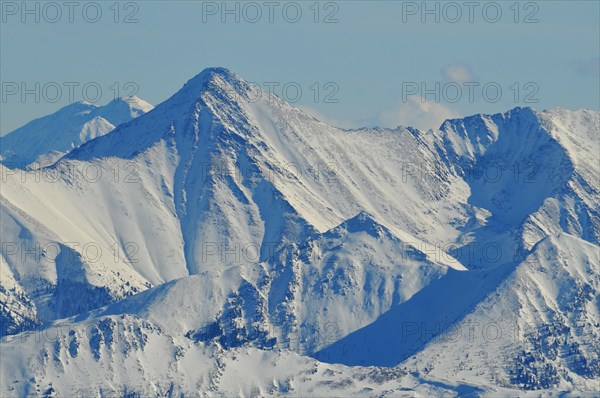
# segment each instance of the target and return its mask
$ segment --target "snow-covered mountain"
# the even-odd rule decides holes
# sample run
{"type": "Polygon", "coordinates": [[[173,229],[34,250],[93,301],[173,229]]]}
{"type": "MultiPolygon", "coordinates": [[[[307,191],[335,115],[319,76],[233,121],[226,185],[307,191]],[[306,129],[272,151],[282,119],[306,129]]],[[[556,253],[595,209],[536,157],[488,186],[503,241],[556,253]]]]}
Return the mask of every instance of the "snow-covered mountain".
{"type": "Polygon", "coordinates": [[[439,130],[421,131],[411,128],[346,130],[327,125],[220,67],[202,71],[158,107],[76,148],[56,162],[38,170],[14,170],[0,165],[3,186],[0,198],[2,244],[0,294],[2,329],[2,395],[16,396],[31,394],[173,393],[212,392],[227,395],[343,395],[488,393],[513,395],[516,389],[574,389],[597,392],[597,346],[600,218],[599,112],[517,108],[498,115],[479,115],[445,122],[439,130]],[[468,328],[470,319],[487,325],[499,319],[517,328],[519,341],[499,339],[499,345],[446,343],[435,336],[448,334],[451,327],[468,328]],[[494,361],[468,363],[480,350],[493,357],[494,361]],[[88,337],[68,331],[88,327],[88,337]],[[549,355],[542,346],[559,341],[549,355]],[[114,381],[115,370],[131,369],[114,381]],[[569,331],[553,327],[569,321],[569,331]],[[38,336],[50,333],[55,337],[41,341],[38,336]]]}
{"type": "Polygon", "coordinates": [[[394,308],[366,327],[338,341],[315,356],[322,361],[355,365],[398,366],[403,369],[414,369],[439,379],[450,379],[482,385],[512,386],[529,390],[553,388],[597,391],[600,386],[600,313],[598,305],[598,292],[600,288],[600,254],[598,247],[567,234],[561,233],[544,238],[521,263],[504,265],[495,269],[452,274],[427,286],[407,302],[394,308]]]}
{"type": "Polygon", "coordinates": [[[129,121],[151,110],[153,106],[138,97],[133,96],[125,98],[118,98],[103,106],[98,106],[84,101],[71,104],[50,115],[32,121],[0,138],[0,160],[8,167],[12,168],[41,167],[51,164],[73,149],[90,140],[110,132],[118,125],[129,121]]]}

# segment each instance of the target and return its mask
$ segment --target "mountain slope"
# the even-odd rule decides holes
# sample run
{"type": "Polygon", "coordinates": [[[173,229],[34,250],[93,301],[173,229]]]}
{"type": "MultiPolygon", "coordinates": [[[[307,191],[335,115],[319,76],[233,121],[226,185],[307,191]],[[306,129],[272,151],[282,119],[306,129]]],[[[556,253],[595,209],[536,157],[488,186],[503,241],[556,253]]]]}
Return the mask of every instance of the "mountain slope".
{"type": "Polygon", "coordinates": [[[492,265],[521,260],[534,245],[546,236],[562,231],[579,237],[596,245],[600,243],[600,209],[598,180],[600,176],[600,166],[598,162],[600,113],[586,110],[573,111],[557,110],[538,112],[528,108],[516,108],[504,114],[474,116],[445,122],[439,131],[430,131],[426,137],[437,149],[445,163],[459,174],[470,186],[470,195],[467,202],[479,210],[464,227],[452,253],[458,258],[462,252],[471,255],[464,263],[470,268],[487,267],[492,259],[492,265]]]}
{"type": "Polygon", "coordinates": [[[428,374],[445,377],[451,374],[456,378],[467,381],[477,379],[501,385],[511,385],[521,389],[532,390],[554,388],[571,390],[596,391],[600,390],[600,308],[598,304],[600,300],[600,252],[599,247],[565,234],[547,237],[535,246],[532,252],[496,290],[478,305],[456,328],[464,331],[467,325],[479,325],[471,340],[466,335],[441,337],[439,342],[435,341],[413,359],[409,359],[403,365],[428,368],[428,374]]]}
{"type": "Polygon", "coordinates": [[[194,276],[156,288],[90,315],[62,321],[39,331],[5,339],[1,342],[0,394],[6,396],[125,395],[185,395],[212,394],[222,396],[241,395],[288,396],[363,396],[367,394],[405,394],[414,390],[423,395],[451,393],[453,388],[424,383],[398,369],[370,368],[354,368],[325,364],[283,349],[263,350],[246,347],[223,349],[219,343],[203,344],[175,332],[170,316],[164,310],[186,305],[185,290],[199,280],[202,276],[194,276]]]}
{"type": "Polygon", "coordinates": [[[599,329],[600,323],[599,295],[600,287],[600,251],[598,247],[566,234],[547,237],[536,245],[529,256],[519,265],[452,275],[429,285],[407,302],[385,314],[372,324],[352,334],[317,353],[316,358],[322,361],[355,365],[399,366],[403,368],[416,369],[435,379],[450,379],[531,390],[555,388],[595,391],[599,389],[600,361],[599,329]]]}
{"type": "Polygon", "coordinates": [[[116,99],[104,106],[99,106],[86,102],[78,102],[67,106],[50,115],[32,121],[0,138],[0,160],[7,166],[11,168],[23,168],[29,166],[39,167],[51,164],[73,149],[90,140],[108,133],[118,125],[129,121],[153,109],[152,105],[134,96],[134,97],[116,99]]]}

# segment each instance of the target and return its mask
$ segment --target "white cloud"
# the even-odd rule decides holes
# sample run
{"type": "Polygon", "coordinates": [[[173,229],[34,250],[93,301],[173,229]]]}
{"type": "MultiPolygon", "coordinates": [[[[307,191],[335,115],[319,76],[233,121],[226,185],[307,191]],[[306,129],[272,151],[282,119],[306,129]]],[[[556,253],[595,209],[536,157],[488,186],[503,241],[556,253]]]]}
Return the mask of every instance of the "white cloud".
{"type": "Polygon", "coordinates": [[[355,124],[351,122],[330,117],[317,110],[313,108],[308,106],[295,104],[296,107],[313,117],[325,123],[335,127],[351,129],[352,128],[362,127],[355,124]]]}
{"type": "Polygon", "coordinates": [[[598,78],[600,75],[600,57],[591,57],[587,59],[580,59],[574,60],[568,63],[568,65],[571,69],[574,74],[578,77],[593,77],[598,78]]]}
{"type": "Polygon", "coordinates": [[[409,126],[418,128],[422,130],[434,129],[438,128],[445,120],[462,117],[457,112],[439,103],[428,101],[422,101],[420,96],[412,96],[404,103],[400,103],[395,109],[384,111],[379,115],[379,122],[382,127],[394,128],[398,126],[409,126]]]}
{"type": "Polygon", "coordinates": [[[351,129],[372,126],[376,126],[388,128],[395,128],[399,126],[409,127],[415,127],[421,130],[438,129],[445,120],[462,117],[462,115],[450,108],[442,104],[430,101],[423,102],[420,96],[417,95],[413,96],[409,96],[406,103],[399,102],[393,109],[383,111],[375,118],[365,120],[361,122],[337,119],[326,115],[314,108],[303,105],[294,105],[315,118],[332,126],[351,129]]]}
{"type": "Polygon", "coordinates": [[[441,72],[443,77],[446,81],[459,83],[463,83],[468,82],[477,81],[475,74],[469,66],[465,64],[454,64],[444,67],[441,72]]]}

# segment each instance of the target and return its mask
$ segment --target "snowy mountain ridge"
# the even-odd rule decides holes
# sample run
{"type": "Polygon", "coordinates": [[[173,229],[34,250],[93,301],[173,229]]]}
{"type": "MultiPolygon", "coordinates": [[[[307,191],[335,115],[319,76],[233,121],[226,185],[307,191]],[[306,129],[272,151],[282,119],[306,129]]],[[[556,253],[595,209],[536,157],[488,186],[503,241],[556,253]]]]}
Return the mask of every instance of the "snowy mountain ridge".
{"type": "Polygon", "coordinates": [[[600,220],[598,112],[516,108],[505,113],[445,121],[439,130],[424,132],[412,128],[343,130],[320,122],[277,97],[256,88],[224,68],[209,68],[190,80],[177,93],[151,111],[79,146],[55,163],[36,171],[49,178],[32,179],[1,165],[3,180],[0,207],[2,217],[1,296],[2,343],[2,395],[136,392],[141,393],[210,391],[227,395],[278,394],[366,395],[410,391],[423,395],[448,393],[513,394],[515,390],[558,389],[597,391],[598,264],[600,220]],[[493,345],[435,338],[455,328],[466,331],[472,323],[488,325],[500,319],[528,333],[493,345]],[[92,325],[88,342],[67,331],[83,322],[92,325]],[[138,363],[125,377],[112,385],[110,370],[138,363]],[[463,355],[475,356],[482,352],[496,359],[469,366],[463,355]],[[245,368],[259,364],[267,369],[267,376],[244,375],[245,368]],[[50,341],[34,342],[37,333],[57,333],[50,341]],[[569,321],[569,332],[554,327],[563,320],[569,321]],[[156,353],[169,360],[160,364],[151,359],[156,353]],[[87,375],[100,374],[96,382],[89,384],[87,375]],[[278,370],[274,364],[282,361],[290,366],[278,370]]]}
{"type": "Polygon", "coordinates": [[[41,167],[49,165],[73,149],[90,140],[103,135],[111,131],[118,125],[129,121],[151,110],[153,106],[138,97],[133,96],[125,98],[117,98],[102,107],[85,101],[77,102],[69,105],[50,115],[32,121],[0,138],[1,160],[5,165],[11,168],[41,167]]]}

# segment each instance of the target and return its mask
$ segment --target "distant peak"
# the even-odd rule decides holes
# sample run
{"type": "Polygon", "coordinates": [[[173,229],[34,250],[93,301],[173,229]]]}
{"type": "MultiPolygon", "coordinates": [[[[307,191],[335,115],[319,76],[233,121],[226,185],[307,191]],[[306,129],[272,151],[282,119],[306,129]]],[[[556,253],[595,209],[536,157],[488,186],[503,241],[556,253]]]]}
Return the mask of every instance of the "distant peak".
{"type": "Polygon", "coordinates": [[[226,81],[232,82],[233,81],[241,81],[242,79],[234,73],[227,68],[219,67],[210,67],[206,68],[187,82],[186,85],[192,85],[196,86],[199,85],[203,85],[208,82],[217,80],[215,78],[220,78],[226,81]]]}
{"type": "Polygon", "coordinates": [[[517,106],[503,113],[489,114],[480,113],[460,118],[448,119],[443,122],[439,129],[443,131],[448,128],[454,127],[458,125],[465,125],[469,124],[480,125],[485,124],[486,120],[492,120],[505,119],[519,117],[529,117],[538,118],[538,114],[532,107],[521,107],[517,106]]]}
{"type": "Polygon", "coordinates": [[[109,102],[109,104],[112,103],[127,103],[136,102],[140,100],[137,96],[131,96],[129,97],[118,97],[109,102]]]}
{"type": "Polygon", "coordinates": [[[110,112],[115,110],[124,109],[128,111],[142,111],[142,113],[148,112],[154,108],[154,106],[147,102],[136,96],[129,96],[127,97],[120,97],[116,98],[104,106],[100,108],[100,112],[110,112]]]}
{"type": "Polygon", "coordinates": [[[85,101],[80,101],[71,103],[65,106],[57,111],[58,112],[65,110],[91,109],[97,108],[99,107],[95,104],[84,100],[85,101]]]}
{"type": "Polygon", "coordinates": [[[170,98],[169,101],[184,102],[193,101],[199,97],[204,93],[208,91],[213,91],[216,89],[223,89],[228,92],[238,91],[247,89],[247,83],[240,77],[226,68],[218,67],[205,68],[204,70],[186,82],[181,89],[170,98]]]}
{"type": "Polygon", "coordinates": [[[471,124],[475,123],[480,124],[485,122],[485,119],[490,117],[490,115],[484,114],[475,114],[460,118],[446,119],[442,124],[439,129],[443,131],[447,128],[451,127],[450,128],[467,123],[467,124],[471,123],[471,124]]]}
{"type": "Polygon", "coordinates": [[[537,118],[537,113],[533,108],[529,107],[522,107],[518,106],[516,107],[511,109],[505,113],[506,118],[507,117],[513,117],[517,116],[524,117],[529,117],[531,116],[537,118]]]}
{"type": "Polygon", "coordinates": [[[236,76],[233,72],[226,68],[222,67],[206,67],[201,73],[200,71],[200,75],[204,74],[209,75],[214,75],[214,74],[222,76],[236,76]]]}

